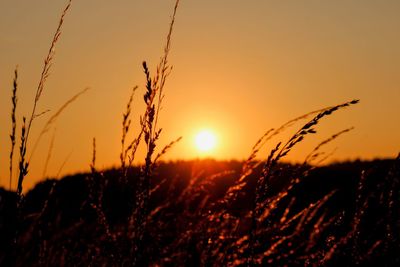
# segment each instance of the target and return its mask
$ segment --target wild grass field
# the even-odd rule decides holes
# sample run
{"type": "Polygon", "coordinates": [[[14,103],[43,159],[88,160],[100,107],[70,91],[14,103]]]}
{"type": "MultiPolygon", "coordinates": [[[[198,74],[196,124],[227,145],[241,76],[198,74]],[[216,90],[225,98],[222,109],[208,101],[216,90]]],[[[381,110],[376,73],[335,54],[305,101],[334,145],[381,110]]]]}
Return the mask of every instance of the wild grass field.
{"type": "Polygon", "coordinates": [[[153,74],[146,61],[141,65],[146,80],[143,97],[145,108],[140,116],[139,129],[132,129],[132,106],[141,88],[134,88],[122,115],[120,164],[116,168],[103,170],[96,166],[96,137],[93,138],[93,151],[90,172],[67,176],[60,179],[50,178],[38,183],[32,190],[24,190],[24,183],[30,169],[27,151],[35,150],[37,142],[29,136],[37,120],[48,118],[40,134],[39,139],[52,127],[56,118],[86,90],[79,93],[50,115],[37,111],[55,55],[55,49],[62,36],[62,30],[71,4],[70,0],[62,13],[45,60],[30,114],[21,120],[17,116],[19,85],[17,68],[12,79],[11,97],[12,109],[10,113],[10,131],[9,172],[10,187],[0,189],[0,266],[400,266],[400,157],[383,160],[343,162],[321,165],[330,155],[324,151],[325,146],[353,129],[345,129],[320,142],[301,163],[291,164],[284,160],[304,139],[315,138],[320,122],[339,112],[346,112],[360,101],[351,100],[304,114],[268,131],[256,141],[246,161],[202,159],[187,161],[162,161],[163,157],[181,138],[174,140],[164,146],[158,142],[163,132],[158,121],[164,104],[165,88],[172,70],[169,59],[176,16],[180,1],[177,0],[173,9],[163,54],[153,74]],[[273,144],[274,148],[265,155],[259,153],[266,143],[274,142],[284,131],[293,131],[291,138],[273,144]],[[142,166],[133,164],[140,145],[147,147],[142,166]],[[11,188],[14,173],[18,173],[17,188],[11,188]],[[294,123],[303,125],[293,132],[294,123]],[[13,168],[14,160],[18,160],[18,169],[13,168]],[[132,131],[137,135],[130,139],[132,131]]]}

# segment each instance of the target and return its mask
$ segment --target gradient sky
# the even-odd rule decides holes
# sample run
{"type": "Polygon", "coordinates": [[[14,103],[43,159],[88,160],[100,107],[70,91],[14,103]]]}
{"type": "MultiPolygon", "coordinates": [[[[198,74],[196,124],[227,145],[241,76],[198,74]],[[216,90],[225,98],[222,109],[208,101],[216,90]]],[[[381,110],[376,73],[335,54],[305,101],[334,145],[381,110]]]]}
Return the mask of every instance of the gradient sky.
{"type": "MultiPolygon", "coordinates": [[[[168,153],[165,159],[189,159],[201,156],[193,146],[193,135],[204,127],[213,130],[218,136],[218,147],[210,156],[222,159],[243,159],[248,155],[254,142],[269,128],[279,126],[290,119],[316,109],[341,103],[356,98],[362,100],[360,104],[331,116],[321,123],[318,134],[301,143],[287,159],[302,160],[315,145],[332,134],[353,125],[356,129],[343,136],[328,147],[328,151],[339,147],[331,160],[341,160],[358,158],[395,157],[400,149],[400,1],[318,1],[298,1],[181,0],[174,32],[170,61],[174,68],[166,86],[166,96],[160,120],[164,131],[159,143],[160,147],[182,135],[184,139],[168,153]]],[[[54,176],[69,155],[62,174],[88,170],[91,159],[92,138],[97,137],[98,167],[107,167],[117,164],[119,159],[122,115],[133,85],[141,86],[134,100],[134,131],[138,129],[138,116],[143,110],[142,97],[145,80],[141,66],[141,61],[146,60],[153,71],[162,52],[174,1],[156,0],[86,0],[74,2],[64,24],[62,37],[57,47],[56,58],[39,106],[39,111],[48,109],[55,111],[73,95],[87,86],[92,88],[66,110],[57,121],[54,148],[47,172],[48,176],[54,176]]],[[[8,166],[12,77],[15,66],[19,65],[18,133],[23,115],[29,115],[43,63],[62,10],[67,1],[55,0],[0,0],[0,186],[8,184],[8,166]]],[[[32,160],[26,183],[27,188],[40,179],[53,130],[45,136],[32,160]]],[[[36,120],[32,130],[31,146],[49,116],[36,120]]],[[[267,150],[294,131],[300,124],[270,142],[260,156],[266,157],[267,150]]]]}

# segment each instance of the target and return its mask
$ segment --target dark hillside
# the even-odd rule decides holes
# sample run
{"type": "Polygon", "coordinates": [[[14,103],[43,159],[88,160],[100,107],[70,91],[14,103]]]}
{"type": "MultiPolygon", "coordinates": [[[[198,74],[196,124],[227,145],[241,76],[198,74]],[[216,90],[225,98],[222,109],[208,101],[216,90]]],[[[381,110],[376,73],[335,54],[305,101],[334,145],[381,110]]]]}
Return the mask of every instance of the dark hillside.
{"type": "Polygon", "coordinates": [[[209,160],[201,161],[162,163],[156,168],[151,181],[149,208],[144,229],[135,225],[133,218],[138,215],[136,186],[140,172],[137,168],[128,170],[128,183],[120,182],[120,170],[109,170],[97,173],[68,176],[58,181],[50,180],[40,183],[25,195],[20,214],[15,213],[15,195],[4,190],[0,190],[0,202],[1,262],[19,266],[24,265],[80,265],[99,264],[122,265],[138,261],[142,264],[169,266],[245,265],[250,255],[262,264],[329,265],[343,264],[347,265],[377,263],[381,266],[395,266],[400,259],[398,254],[399,208],[398,200],[399,192],[399,173],[394,160],[340,163],[318,168],[310,168],[305,166],[279,165],[270,180],[256,221],[252,219],[255,213],[254,204],[258,197],[257,181],[261,174],[262,167],[257,167],[251,175],[246,178],[246,184],[236,190],[243,162],[220,162],[209,160]],[[135,248],[138,231],[142,231],[144,248],[135,248]],[[9,254],[9,248],[13,247],[13,238],[15,231],[18,235],[16,254],[9,254]],[[14,224],[17,215],[21,224],[14,224]],[[135,254],[140,249],[140,258],[135,254]],[[228,192],[236,192],[230,197],[228,192]]]}

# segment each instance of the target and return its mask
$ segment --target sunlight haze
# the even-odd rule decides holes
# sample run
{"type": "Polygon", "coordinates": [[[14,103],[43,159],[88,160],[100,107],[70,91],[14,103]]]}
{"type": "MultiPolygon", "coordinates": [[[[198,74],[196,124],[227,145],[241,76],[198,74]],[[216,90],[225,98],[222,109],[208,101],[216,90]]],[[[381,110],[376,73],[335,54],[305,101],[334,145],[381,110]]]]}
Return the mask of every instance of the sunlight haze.
{"type": "MultiPolygon", "coordinates": [[[[400,1],[297,1],[182,0],[177,15],[169,63],[174,67],[166,83],[165,97],[159,123],[163,129],[157,150],[183,135],[182,140],[165,155],[164,160],[191,159],[199,157],[199,150],[209,150],[210,156],[220,159],[245,159],[256,141],[270,128],[276,128],[291,119],[311,111],[360,98],[359,104],[334,114],[317,126],[318,135],[306,139],[286,159],[299,162],[320,142],[335,133],[354,125],[354,130],[342,136],[329,146],[328,151],[337,149],[331,160],[365,159],[395,157],[400,150],[400,1]],[[193,138],[205,126],[216,134],[207,135],[195,148],[193,138]]],[[[70,97],[87,87],[91,88],[63,112],[56,123],[40,142],[31,162],[25,186],[30,187],[41,179],[52,136],[56,137],[46,174],[53,178],[63,165],[60,175],[89,171],[92,154],[92,138],[97,140],[97,164],[99,168],[118,166],[121,147],[121,122],[132,88],[139,85],[133,100],[132,137],[139,132],[139,118],[144,108],[143,97],[146,81],[141,62],[146,60],[153,75],[164,47],[174,1],[156,0],[124,0],[118,1],[86,0],[73,2],[63,26],[61,40],[57,43],[55,59],[38,107],[39,113],[46,110],[57,111],[70,97]]],[[[10,119],[12,82],[15,66],[19,65],[17,120],[17,141],[21,131],[22,116],[29,116],[44,60],[66,1],[56,0],[1,0],[0,5],[0,167],[0,186],[7,186],[11,123],[10,119]]],[[[258,157],[265,159],[277,142],[284,141],[307,121],[303,121],[268,142],[258,157]]],[[[39,117],[33,126],[28,155],[37,136],[53,112],[39,117]]],[[[140,147],[137,158],[139,162],[143,162],[144,149],[140,147]]],[[[17,167],[19,147],[15,149],[15,171],[17,167]]]]}

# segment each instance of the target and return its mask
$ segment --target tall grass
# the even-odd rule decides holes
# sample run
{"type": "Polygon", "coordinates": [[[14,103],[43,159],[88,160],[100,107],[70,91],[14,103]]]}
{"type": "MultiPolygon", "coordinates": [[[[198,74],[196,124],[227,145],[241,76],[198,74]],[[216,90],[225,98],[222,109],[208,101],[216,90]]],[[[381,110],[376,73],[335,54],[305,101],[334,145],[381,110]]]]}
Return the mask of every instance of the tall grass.
{"type": "MultiPolygon", "coordinates": [[[[388,168],[385,162],[370,166],[352,165],[344,187],[328,177],[346,175],[342,165],[320,168],[311,164],[325,159],[324,147],[352,129],[345,129],[320,142],[306,157],[303,164],[293,166],[283,162],[284,158],[310,135],[316,135],[318,123],[336,112],[360,102],[355,100],[313,111],[288,121],[278,128],[268,130],[255,144],[245,162],[220,163],[211,161],[163,164],[160,160],[181,137],[158,149],[162,129],[159,125],[167,80],[172,69],[168,61],[179,0],[174,5],[163,53],[153,75],[146,61],[142,65],[146,81],[143,99],[145,105],[134,139],[128,139],[133,128],[131,118],[137,86],[133,88],[122,116],[120,167],[116,170],[101,171],[96,167],[97,147],[94,137],[92,159],[89,173],[40,184],[27,195],[26,202],[22,201],[23,181],[28,172],[29,161],[26,157],[29,135],[33,123],[40,114],[36,108],[44,89],[66,14],[71,4],[70,0],[62,14],[45,62],[34,101],[32,113],[28,120],[24,117],[21,129],[19,175],[15,201],[18,205],[13,228],[17,233],[12,240],[2,241],[7,245],[12,244],[12,254],[0,253],[0,264],[8,264],[8,257],[13,257],[11,265],[61,266],[68,265],[101,266],[324,266],[375,264],[394,265],[399,262],[399,229],[400,156],[390,163],[394,167],[388,168]],[[256,159],[262,147],[295,124],[308,119],[286,142],[278,142],[262,161],[256,159]],[[145,145],[144,165],[133,165],[139,145],[145,145]]],[[[16,144],[17,69],[12,92],[10,171],[10,184],[11,188],[13,152],[16,144]]],[[[32,156],[42,136],[50,130],[55,121],[66,108],[88,89],[86,89],[71,98],[49,118],[32,149],[32,156]]],[[[51,142],[46,166],[51,155],[51,142]]]]}
{"type": "Polygon", "coordinates": [[[44,89],[45,85],[47,79],[50,74],[51,67],[55,56],[55,51],[56,45],[60,38],[65,17],[71,5],[72,1],[73,0],[69,0],[68,3],[62,13],[55,33],[52,41],[47,55],[45,59],[42,71],[36,91],[31,114],[28,120],[28,122],[26,125],[26,117],[23,118],[23,124],[21,134],[20,156],[19,165],[19,174],[18,181],[17,194],[20,198],[22,195],[23,187],[23,183],[24,179],[28,172],[29,163],[26,159],[26,155],[31,128],[35,119],[44,113],[37,113],[36,109],[39,102],[44,89]]]}
{"type": "Polygon", "coordinates": [[[13,189],[12,188],[13,165],[14,147],[15,149],[16,139],[16,126],[17,126],[16,122],[16,118],[17,98],[17,89],[18,85],[17,81],[18,77],[18,70],[16,67],[14,74],[13,87],[11,100],[12,102],[11,120],[12,126],[12,130],[10,136],[11,142],[11,146],[9,160],[10,158],[9,167],[9,190],[13,189]]]}

